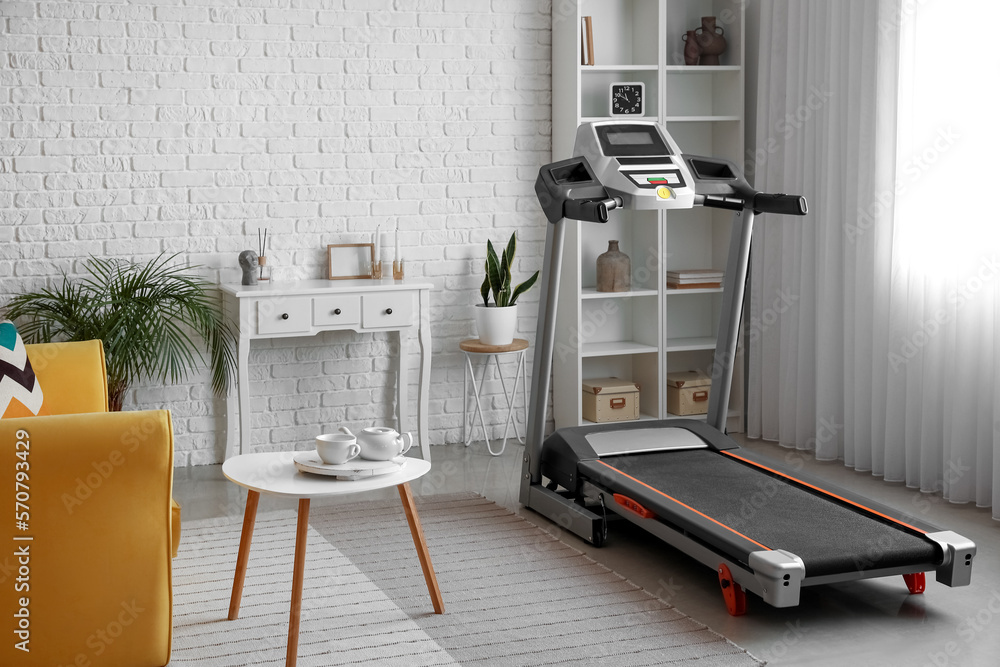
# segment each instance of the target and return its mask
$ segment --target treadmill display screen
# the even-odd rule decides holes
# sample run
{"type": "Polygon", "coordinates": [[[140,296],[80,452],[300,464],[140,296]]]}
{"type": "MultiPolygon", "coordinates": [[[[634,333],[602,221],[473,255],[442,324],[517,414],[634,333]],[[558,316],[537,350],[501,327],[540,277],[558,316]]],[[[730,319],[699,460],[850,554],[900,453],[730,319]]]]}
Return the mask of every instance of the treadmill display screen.
{"type": "Polygon", "coordinates": [[[623,125],[600,125],[595,127],[602,151],[607,157],[645,156],[664,156],[672,153],[655,128],[647,126],[623,125]]]}
{"type": "Polygon", "coordinates": [[[614,146],[631,145],[651,145],[654,141],[648,132],[637,132],[631,131],[629,132],[617,132],[609,133],[607,138],[609,143],[614,146]]]}

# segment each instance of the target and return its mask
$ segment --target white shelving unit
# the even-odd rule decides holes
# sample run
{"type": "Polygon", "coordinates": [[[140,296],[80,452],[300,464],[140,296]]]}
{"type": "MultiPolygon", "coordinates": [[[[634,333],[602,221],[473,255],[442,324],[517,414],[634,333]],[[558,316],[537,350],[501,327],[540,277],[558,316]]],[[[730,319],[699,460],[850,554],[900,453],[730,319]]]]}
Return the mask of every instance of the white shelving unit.
{"type": "MultiPolygon", "coordinates": [[[[554,414],[557,428],[582,424],[582,381],[612,375],[640,383],[640,419],[672,418],[666,408],[667,372],[698,369],[711,371],[721,304],[721,289],[666,289],[666,270],[725,267],[732,213],[699,208],[680,211],[614,211],[608,224],[570,224],[567,229],[554,356],[554,414]],[[632,291],[623,293],[596,292],[596,259],[615,238],[632,262],[632,291]]],[[[663,124],[685,153],[726,158],[742,166],[744,125],[744,17],[742,0],[571,0],[553,4],[553,161],[571,157],[579,123],[609,119],[609,88],[612,82],[644,82],[646,95],[644,118],[663,124]],[[719,66],[685,66],[683,34],[700,26],[702,16],[714,16],[725,32],[728,47],[719,66]],[[584,16],[592,17],[595,66],[581,65],[581,24],[584,16]]],[[[728,428],[735,430],[742,424],[742,364],[737,362],[728,428]]]]}

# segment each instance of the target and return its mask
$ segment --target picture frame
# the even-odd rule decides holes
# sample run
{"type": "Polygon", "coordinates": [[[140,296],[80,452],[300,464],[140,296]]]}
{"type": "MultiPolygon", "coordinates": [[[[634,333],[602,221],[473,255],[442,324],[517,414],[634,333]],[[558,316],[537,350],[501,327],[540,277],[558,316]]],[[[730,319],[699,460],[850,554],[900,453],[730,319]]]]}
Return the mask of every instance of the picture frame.
{"type": "Polygon", "coordinates": [[[352,243],[348,244],[331,244],[327,246],[328,280],[349,279],[358,279],[371,278],[372,267],[374,260],[374,243],[352,243]]]}

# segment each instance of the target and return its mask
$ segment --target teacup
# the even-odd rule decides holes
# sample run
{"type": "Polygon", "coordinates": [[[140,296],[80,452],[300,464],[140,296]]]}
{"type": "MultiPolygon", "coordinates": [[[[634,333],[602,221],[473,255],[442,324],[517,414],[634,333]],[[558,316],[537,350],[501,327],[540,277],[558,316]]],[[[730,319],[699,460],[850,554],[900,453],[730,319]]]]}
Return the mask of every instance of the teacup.
{"type": "MultiPolygon", "coordinates": [[[[362,430],[357,436],[357,440],[361,448],[361,458],[369,460],[390,460],[405,453],[413,444],[412,436],[409,432],[401,434],[388,427],[369,427],[362,430]]],[[[354,435],[345,427],[340,427],[340,431],[347,435],[354,435]]]]}
{"type": "Polygon", "coordinates": [[[333,465],[342,464],[358,456],[361,452],[361,448],[356,439],[353,435],[342,433],[322,434],[316,437],[316,446],[319,457],[324,463],[333,465]]]}

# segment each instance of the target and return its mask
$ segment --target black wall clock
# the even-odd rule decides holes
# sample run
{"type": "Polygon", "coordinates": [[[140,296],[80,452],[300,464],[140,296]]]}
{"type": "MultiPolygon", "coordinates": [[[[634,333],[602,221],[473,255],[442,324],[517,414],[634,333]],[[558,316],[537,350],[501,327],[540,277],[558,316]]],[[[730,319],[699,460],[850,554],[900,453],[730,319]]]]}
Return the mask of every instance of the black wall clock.
{"type": "Polygon", "coordinates": [[[610,84],[610,115],[615,116],[643,116],[645,109],[644,82],[619,82],[610,84]]]}

